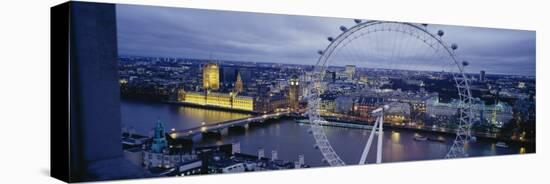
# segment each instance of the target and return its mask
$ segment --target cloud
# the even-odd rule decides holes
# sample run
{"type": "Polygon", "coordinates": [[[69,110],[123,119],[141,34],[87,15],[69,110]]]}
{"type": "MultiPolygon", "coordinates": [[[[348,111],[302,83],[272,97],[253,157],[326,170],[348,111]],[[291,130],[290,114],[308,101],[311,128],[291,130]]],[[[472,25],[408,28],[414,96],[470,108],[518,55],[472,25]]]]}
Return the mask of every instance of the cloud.
{"type": "MultiPolygon", "coordinates": [[[[315,64],[319,56],[315,51],[325,48],[329,43],[326,39],[329,35],[334,37],[342,32],[337,28],[341,25],[349,27],[355,25],[351,19],[329,18],[306,16],[294,16],[194,9],[127,5],[117,5],[117,21],[119,53],[123,55],[139,55],[177,57],[267,62],[310,64],[315,64]]],[[[470,61],[471,65],[468,69],[473,73],[484,69],[489,73],[508,73],[534,75],[535,69],[535,33],[531,31],[510,30],[438,25],[429,25],[429,31],[434,32],[441,28],[447,32],[443,38],[450,43],[459,42],[459,48],[457,52],[462,59],[470,61]]],[[[389,44],[392,36],[384,35],[377,39],[385,40],[389,44]]],[[[418,66],[424,66],[428,63],[418,63],[418,66]]],[[[369,51],[374,53],[374,47],[369,51]]]]}

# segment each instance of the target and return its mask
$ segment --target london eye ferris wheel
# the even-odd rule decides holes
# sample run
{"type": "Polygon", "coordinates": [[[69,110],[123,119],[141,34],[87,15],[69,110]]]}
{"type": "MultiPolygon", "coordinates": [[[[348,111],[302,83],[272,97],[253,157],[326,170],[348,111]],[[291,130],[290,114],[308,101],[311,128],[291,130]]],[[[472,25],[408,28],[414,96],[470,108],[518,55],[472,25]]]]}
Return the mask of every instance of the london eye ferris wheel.
{"type": "MultiPolygon", "coordinates": [[[[318,51],[320,55],[309,83],[307,97],[308,105],[307,112],[311,128],[311,132],[319,149],[327,163],[332,166],[344,165],[346,164],[340,157],[327,138],[323,124],[327,122],[321,112],[321,96],[327,88],[328,83],[324,82],[327,71],[336,66],[357,66],[381,73],[391,70],[407,73],[414,72],[430,71],[451,77],[454,82],[458,98],[457,113],[458,118],[455,129],[456,135],[448,152],[441,157],[449,158],[464,157],[468,156],[465,146],[470,140],[470,129],[474,115],[472,109],[472,98],[469,81],[464,71],[469,62],[460,60],[456,53],[459,45],[446,43],[443,38],[445,34],[444,30],[430,31],[430,25],[412,23],[370,20],[366,21],[356,19],[354,25],[350,27],[340,26],[341,33],[335,37],[328,37],[329,44],[325,49],[318,51]]],[[[373,115],[379,117],[372,131],[359,164],[364,164],[376,130],[379,138],[378,147],[380,153],[383,119],[383,111],[391,107],[386,104],[374,111],[373,115]]],[[[381,158],[377,158],[377,162],[381,163],[381,158]]],[[[360,94],[363,89],[355,91],[360,94]]],[[[377,157],[381,157],[379,152],[377,157]]]]}

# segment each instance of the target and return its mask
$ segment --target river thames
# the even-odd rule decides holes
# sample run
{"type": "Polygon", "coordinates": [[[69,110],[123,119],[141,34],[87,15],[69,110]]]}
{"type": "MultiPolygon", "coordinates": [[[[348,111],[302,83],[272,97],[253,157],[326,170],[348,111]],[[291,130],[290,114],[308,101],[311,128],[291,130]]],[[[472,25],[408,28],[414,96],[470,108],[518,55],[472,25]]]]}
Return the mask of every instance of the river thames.
{"type": "MultiPolygon", "coordinates": [[[[322,160],[322,154],[314,147],[315,141],[312,135],[308,133],[309,125],[299,123],[290,119],[279,119],[257,126],[252,126],[241,133],[230,133],[218,139],[208,139],[200,140],[194,144],[200,146],[218,145],[232,143],[240,143],[242,153],[257,155],[258,149],[263,148],[267,157],[271,157],[271,150],[277,150],[279,159],[290,161],[297,161],[300,154],[304,155],[306,164],[313,166],[328,166],[322,160]]],[[[123,127],[130,128],[143,135],[149,135],[157,120],[162,120],[167,130],[174,129],[179,130],[197,127],[203,123],[210,124],[226,120],[250,117],[250,114],[198,108],[194,107],[187,107],[171,104],[125,100],[121,100],[121,118],[123,127]]],[[[452,143],[454,136],[431,133],[423,133],[412,130],[393,130],[385,129],[383,143],[383,163],[392,162],[440,159],[444,158],[452,143]],[[414,136],[418,134],[434,138],[444,139],[444,142],[428,141],[414,141],[414,136]]],[[[358,162],[362,151],[370,133],[370,130],[335,127],[325,127],[326,134],[335,150],[347,164],[354,164],[358,162]]],[[[467,145],[468,156],[486,156],[531,153],[535,152],[534,147],[529,145],[511,144],[506,148],[496,147],[496,141],[482,139],[467,145]]],[[[374,142],[368,160],[372,164],[375,160],[376,142],[374,142]]]]}

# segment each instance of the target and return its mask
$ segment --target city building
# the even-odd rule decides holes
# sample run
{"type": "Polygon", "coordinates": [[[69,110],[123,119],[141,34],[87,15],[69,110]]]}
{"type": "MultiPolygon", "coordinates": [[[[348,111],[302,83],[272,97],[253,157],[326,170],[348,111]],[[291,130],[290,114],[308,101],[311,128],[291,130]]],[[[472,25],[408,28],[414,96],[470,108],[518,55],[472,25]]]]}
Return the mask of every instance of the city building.
{"type": "Polygon", "coordinates": [[[319,106],[320,106],[319,108],[321,115],[328,115],[335,112],[336,106],[336,101],[335,101],[338,95],[334,94],[323,94],[319,97],[321,98],[319,106]]]}
{"type": "Polygon", "coordinates": [[[232,88],[236,81],[237,69],[233,66],[225,66],[221,67],[221,82],[224,87],[232,88]]]}
{"type": "Polygon", "coordinates": [[[149,142],[150,142],[151,138],[149,137],[144,136],[136,134],[135,133],[132,128],[132,130],[128,131],[123,130],[122,138],[123,152],[125,158],[131,162],[136,165],[142,165],[143,161],[143,151],[142,146],[149,142]]]}
{"type": "Polygon", "coordinates": [[[272,93],[268,92],[268,95],[262,96],[258,96],[255,101],[254,108],[256,112],[268,113],[273,112],[279,112],[286,111],[289,109],[290,105],[289,98],[282,93],[272,93]]]}
{"type": "Polygon", "coordinates": [[[254,111],[254,98],[247,96],[240,96],[236,93],[232,92],[228,93],[210,92],[185,92],[184,98],[179,101],[180,102],[198,105],[217,107],[229,109],[249,111],[252,112],[254,111]]]}
{"type": "Polygon", "coordinates": [[[155,126],[151,144],[143,144],[141,148],[137,147],[125,150],[125,155],[131,160],[138,161],[142,161],[143,166],[147,168],[164,168],[164,169],[177,167],[180,163],[185,162],[196,159],[196,156],[190,153],[184,153],[176,149],[173,149],[173,146],[169,146],[167,141],[166,134],[163,123],[159,120],[155,126]],[[141,157],[138,155],[140,154],[144,155],[141,157]]]}
{"type": "Polygon", "coordinates": [[[220,87],[220,83],[219,78],[220,80],[219,72],[219,68],[218,64],[214,63],[209,63],[205,65],[203,69],[203,88],[206,90],[218,90],[220,87]]]}
{"type": "Polygon", "coordinates": [[[254,99],[253,97],[245,96],[238,96],[235,94],[233,94],[229,96],[231,96],[232,100],[231,108],[233,109],[250,111],[254,111],[254,99]]]}
{"type": "Polygon", "coordinates": [[[481,82],[485,82],[486,78],[485,75],[486,75],[484,70],[482,70],[480,71],[479,80],[481,82]]]}
{"type": "Polygon", "coordinates": [[[167,146],[167,141],[165,135],[165,131],[164,126],[160,120],[158,120],[156,126],[154,130],[154,136],[152,141],[151,150],[154,153],[162,153],[163,151],[167,146]]]}
{"type": "Polygon", "coordinates": [[[215,106],[220,107],[231,108],[233,107],[232,100],[232,93],[228,94],[225,93],[209,92],[207,90],[205,98],[206,100],[206,105],[215,106]]]}
{"type": "Polygon", "coordinates": [[[394,102],[387,104],[390,108],[385,111],[384,112],[384,123],[387,123],[399,125],[408,121],[410,117],[411,112],[411,108],[409,104],[410,103],[405,103],[394,102]]]}
{"type": "Polygon", "coordinates": [[[372,96],[362,96],[360,97],[359,97],[355,106],[355,111],[358,116],[365,118],[372,118],[372,116],[371,112],[376,109],[380,107],[384,102],[384,98],[380,97],[372,96]]]}
{"type": "Polygon", "coordinates": [[[368,83],[369,81],[369,80],[368,76],[364,75],[362,75],[359,77],[359,81],[363,83],[368,83]]]}
{"type": "Polygon", "coordinates": [[[178,90],[177,95],[177,101],[184,101],[186,92],[183,88],[182,88],[178,90]]]}
{"type": "Polygon", "coordinates": [[[424,87],[425,85],[423,81],[422,80],[408,79],[403,81],[408,85],[412,85],[415,86],[424,87]]]}
{"type": "Polygon", "coordinates": [[[203,165],[202,161],[198,159],[193,159],[195,160],[190,160],[186,162],[181,163],[179,167],[178,168],[180,175],[180,176],[184,176],[200,174],[202,171],[202,165],[203,165]]]}
{"type": "Polygon", "coordinates": [[[385,99],[390,102],[394,102],[409,103],[411,107],[411,112],[420,113],[425,113],[427,110],[427,104],[438,99],[438,94],[436,93],[422,93],[424,92],[413,93],[409,92],[409,93],[398,91],[394,91],[387,93],[383,93],[385,99]]]}
{"type": "Polygon", "coordinates": [[[242,80],[244,85],[248,85],[249,84],[253,81],[253,77],[254,77],[252,69],[248,68],[240,67],[237,71],[241,77],[242,80]]]}
{"type": "Polygon", "coordinates": [[[241,78],[241,77],[240,73],[237,73],[237,75],[235,85],[235,90],[233,91],[240,93],[242,93],[244,91],[243,82],[241,78]]]}
{"type": "Polygon", "coordinates": [[[356,70],[356,66],[354,65],[346,65],[345,68],[345,73],[348,79],[348,80],[352,80],[354,77],[356,70]]]}
{"type": "Polygon", "coordinates": [[[338,96],[335,100],[336,104],[335,105],[335,110],[337,113],[341,113],[345,114],[350,113],[353,109],[353,98],[349,96],[338,96]]]}
{"type": "Polygon", "coordinates": [[[161,153],[155,153],[151,151],[143,151],[143,166],[146,168],[173,168],[179,166],[181,163],[197,159],[196,155],[190,154],[191,153],[183,154],[184,153],[171,152],[171,151],[167,149],[161,153]]]}
{"type": "Polygon", "coordinates": [[[297,111],[299,107],[299,96],[300,86],[298,78],[296,75],[293,75],[290,80],[290,85],[289,96],[290,106],[292,111],[297,111]]]}
{"type": "MultiPolygon", "coordinates": [[[[513,111],[511,106],[501,102],[491,105],[482,104],[478,98],[475,104],[472,105],[472,110],[474,111],[475,121],[486,122],[492,124],[498,125],[500,126],[509,122],[513,117],[513,111]]],[[[430,101],[427,105],[427,109],[426,113],[431,117],[438,118],[446,118],[457,115],[460,101],[455,100],[449,103],[444,103],[437,101],[430,101]]]]}
{"type": "Polygon", "coordinates": [[[324,76],[324,81],[330,82],[332,83],[336,82],[336,72],[332,71],[329,71],[327,70],[324,76]]]}

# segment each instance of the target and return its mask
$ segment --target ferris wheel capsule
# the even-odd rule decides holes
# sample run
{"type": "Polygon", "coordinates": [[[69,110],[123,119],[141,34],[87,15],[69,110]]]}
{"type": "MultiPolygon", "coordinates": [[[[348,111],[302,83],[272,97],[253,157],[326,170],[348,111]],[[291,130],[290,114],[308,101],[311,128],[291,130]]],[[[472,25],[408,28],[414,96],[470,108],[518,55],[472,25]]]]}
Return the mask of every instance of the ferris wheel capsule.
{"type": "Polygon", "coordinates": [[[441,37],[442,36],[444,35],[444,31],[442,30],[438,30],[437,35],[441,37]]]}
{"type": "MultiPolygon", "coordinates": [[[[340,34],[333,37],[324,37],[330,42],[326,48],[317,51],[320,56],[319,60],[311,77],[315,84],[307,86],[309,90],[305,91],[308,103],[306,113],[312,124],[311,128],[307,130],[319,144],[309,145],[323,154],[323,161],[332,166],[338,166],[345,165],[345,163],[330,144],[324,144],[329,142],[324,131],[322,131],[316,126],[326,124],[327,121],[322,119],[320,115],[322,110],[320,102],[324,87],[328,87],[328,83],[321,83],[324,79],[326,73],[323,73],[331,66],[330,62],[340,62],[351,58],[340,58],[337,56],[345,57],[342,50],[349,43],[353,41],[361,41],[368,42],[368,39],[355,39],[365,34],[380,32],[395,34],[400,34],[394,32],[402,32],[412,37],[420,38],[419,42],[429,43],[432,48],[444,48],[446,52],[441,52],[452,58],[448,61],[460,70],[458,71],[444,69],[439,75],[440,79],[449,76],[458,81],[456,87],[461,89],[457,91],[459,97],[464,97],[471,98],[470,89],[469,85],[464,86],[458,86],[468,79],[464,73],[470,62],[458,59],[454,50],[458,49],[458,44],[445,42],[442,38],[445,32],[436,28],[428,28],[428,24],[420,23],[398,22],[388,22],[382,21],[354,19],[355,25],[350,22],[353,27],[347,28],[343,26],[338,26],[341,31],[340,34]],[[462,76],[454,75],[447,75],[448,72],[460,72],[462,76]],[[390,26],[394,24],[403,25],[401,26],[390,26]],[[324,51],[331,51],[325,55],[324,51]]],[[[469,135],[471,125],[475,116],[472,111],[466,112],[465,106],[456,106],[461,112],[460,117],[459,131],[456,132],[455,144],[450,147],[445,158],[452,158],[469,156],[463,150],[467,139],[463,138],[469,135]]],[[[374,111],[381,113],[385,110],[390,110],[392,106],[383,106],[374,111]]],[[[390,41],[391,49],[401,49],[401,45],[394,44],[390,41]]],[[[436,49],[432,57],[437,60],[437,54],[441,53],[436,49]]],[[[410,49],[411,53],[420,52],[415,49],[410,49]]],[[[367,59],[361,54],[359,60],[367,59]]],[[[471,104],[470,100],[464,103],[471,104]]],[[[385,35],[379,37],[383,39],[385,35]]],[[[398,50],[389,50],[392,52],[398,50]]],[[[369,49],[377,49],[373,47],[369,49]]]]}
{"type": "Polygon", "coordinates": [[[458,47],[459,46],[455,43],[454,43],[452,44],[451,45],[451,49],[456,50],[458,47]]]}
{"type": "Polygon", "coordinates": [[[340,26],[339,29],[344,32],[348,30],[347,29],[345,26],[340,26]]]}

